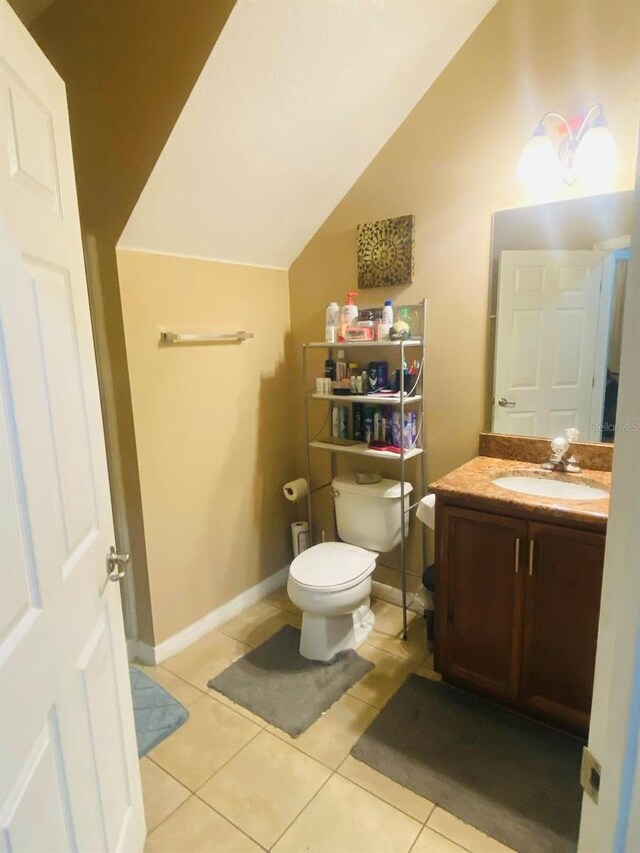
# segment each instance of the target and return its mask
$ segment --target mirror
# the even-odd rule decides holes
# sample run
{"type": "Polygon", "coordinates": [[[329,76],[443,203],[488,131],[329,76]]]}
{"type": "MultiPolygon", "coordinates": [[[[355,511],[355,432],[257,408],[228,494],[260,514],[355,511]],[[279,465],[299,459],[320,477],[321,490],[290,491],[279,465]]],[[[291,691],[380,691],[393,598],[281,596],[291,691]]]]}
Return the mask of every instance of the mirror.
{"type": "Polygon", "coordinates": [[[493,392],[488,404],[488,431],[551,438],[571,427],[579,429],[581,441],[614,441],[620,353],[626,282],[634,215],[634,192],[629,191],[496,212],[493,216],[489,342],[493,353],[488,386],[493,392]]]}

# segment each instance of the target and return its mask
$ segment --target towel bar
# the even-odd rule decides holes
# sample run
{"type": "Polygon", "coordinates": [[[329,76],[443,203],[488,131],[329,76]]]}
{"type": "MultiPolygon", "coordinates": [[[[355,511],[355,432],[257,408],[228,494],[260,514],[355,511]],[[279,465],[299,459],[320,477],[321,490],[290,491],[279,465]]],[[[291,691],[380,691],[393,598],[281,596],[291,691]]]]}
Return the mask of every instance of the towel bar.
{"type": "Polygon", "coordinates": [[[208,343],[236,341],[240,342],[254,338],[254,334],[243,330],[232,333],[217,334],[181,332],[161,331],[160,336],[160,342],[164,344],[183,343],[208,343]]]}

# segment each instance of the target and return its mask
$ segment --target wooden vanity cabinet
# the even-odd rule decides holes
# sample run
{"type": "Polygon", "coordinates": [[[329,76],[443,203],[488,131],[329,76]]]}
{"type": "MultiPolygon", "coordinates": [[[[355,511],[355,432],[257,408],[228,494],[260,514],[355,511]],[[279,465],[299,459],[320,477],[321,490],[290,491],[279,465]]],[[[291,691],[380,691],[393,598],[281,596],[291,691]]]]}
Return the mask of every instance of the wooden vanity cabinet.
{"type": "Polygon", "coordinates": [[[438,578],[437,582],[436,625],[440,629],[436,647],[440,672],[472,685],[497,697],[514,698],[518,696],[522,639],[523,573],[521,566],[523,548],[526,543],[527,523],[519,520],[448,506],[439,521],[442,545],[437,564],[438,578]]]}
{"type": "Polygon", "coordinates": [[[529,713],[582,729],[588,727],[593,682],[605,535],[549,524],[544,524],[445,504],[439,508],[437,526],[436,667],[445,678],[529,713]]]}
{"type": "Polygon", "coordinates": [[[592,696],[604,556],[605,536],[555,525],[530,522],[529,527],[529,540],[532,544],[532,558],[526,581],[520,701],[529,709],[584,729],[588,728],[592,696]]]}

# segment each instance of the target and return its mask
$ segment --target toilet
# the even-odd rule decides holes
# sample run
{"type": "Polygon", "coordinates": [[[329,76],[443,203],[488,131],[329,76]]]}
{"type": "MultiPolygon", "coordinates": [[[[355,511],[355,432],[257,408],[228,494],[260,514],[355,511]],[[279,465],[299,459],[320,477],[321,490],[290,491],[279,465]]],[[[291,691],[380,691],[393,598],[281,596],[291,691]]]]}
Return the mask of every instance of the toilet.
{"type": "MultiPolygon", "coordinates": [[[[390,551],[402,540],[401,485],[399,481],[383,479],[376,483],[359,484],[354,474],[335,476],[332,486],[339,542],[325,542],[311,547],[296,557],[291,565],[287,587],[289,598],[303,612],[300,646],[300,654],[309,660],[329,661],[342,651],[356,648],[365,641],[373,629],[375,618],[370,606],[371,578],[379,553],[390,551]]],[[[405,536],[409,533],[408,509],[411,484],[404,482],[405,536]]]]}

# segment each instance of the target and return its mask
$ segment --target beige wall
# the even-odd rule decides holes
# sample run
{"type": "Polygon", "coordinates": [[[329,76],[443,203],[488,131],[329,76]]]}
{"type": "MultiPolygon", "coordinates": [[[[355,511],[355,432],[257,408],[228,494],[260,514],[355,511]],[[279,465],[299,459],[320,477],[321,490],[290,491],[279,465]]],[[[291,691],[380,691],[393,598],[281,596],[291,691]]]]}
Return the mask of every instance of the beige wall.
{"type": "Polygon", "coordinates": [[[154,639],[138,469],[115,251],[118,239],[177,118],[236,0],[80,0],[55,0],[30,26],[31,33],[66,83],[81,224],[84,236],[92,235],[91,250],[87,266],[94,329],[99,355],[98,364],[118,550],[130,550],[135,584],[138,636],[150,644],[154,639]]]}
{"type": "MultiPolygon", "coordinates": [[[[631,188],[638,115],[638,5],[633,3],[501,0],[336,209],[289,271],[289,294],[286,272],[124,251],[118,253],[119,276],[113,247],[179,110],[231,9],[231,0],[154,3],[150,0],[58,1],[34,25],[34,34],[67,82],[83,228],[95,233],[124,461],[123,470],[136,573],[143,586],[142,639],[157,644],[289,562],[288,524],[295,510],[281,500],[281,482],[302,472],[303,455],[299,385],[299,343],[322,335],[325,303],[355,286],[355,230],[357,223],[409,213],[416,214],[416,282],[412,287],[364,293],[360,304],[379,304],[387,295],[403,303],[429,297],[428,402],[428,464],[432,479],[474,455],[483,420],[491,212],[527,203],[514,179],[519,151],[541,114],[552,107],[573,113],[602,99],[618,146],[621,166],[613,189],[631,188]],[[205,324],[247,326],[257,339],[242,345],[161,349],[157,344],[159,326],[205,324]]],[[[330,501],[322,518],[331,533],[330,501]]],[[[562,197],[580,194],[577,186],[562,197]]]]}
{"type": "MultiPolygon", "coordinates": [[[[356,224],[411,213],[416,216],[415,283],[409,288],[386,288],[360,293],[360,305],[380,305],[386,297],[404,303],[430,299],[427,359],[427,442],[429,479],[435,479],[475,455],[484,418],[491,225],[492,211],[529,204],[517,183],[516,172],[520,151],[543,113],[553,108],[572,115],[602,100],[618,147],[620,166],[612,190],[633,188],[638,109],[640,5],[629,2],[558,2],[554,0],[502,0],[486,18],[317,233],[290,269],[291,324],[294,343],[322,338],[326,303],[334,298],[343,303],[345,291],[356,288],[356,224]]],[[[558,199],[581,195],[579,184],[559,194],[558,199]]],[[[299,457],[302,461],[302,441],[298,441],[299,457]]]]}
{"type": "Polygon", "coordinates": [[[292,507],[282,496],[281,484],[294,476],[290,415],[290,371],[286,363],[289,329],[288,272],[119,249],[118,264],[133,405],[156,645],[284,566],[291,561],[289,522],[293,520],[292,507]],[[228,331],[242,328],[255,334],[255,339],[241,344],[160,346],[158,340],[161,328],[228,331]]]}

